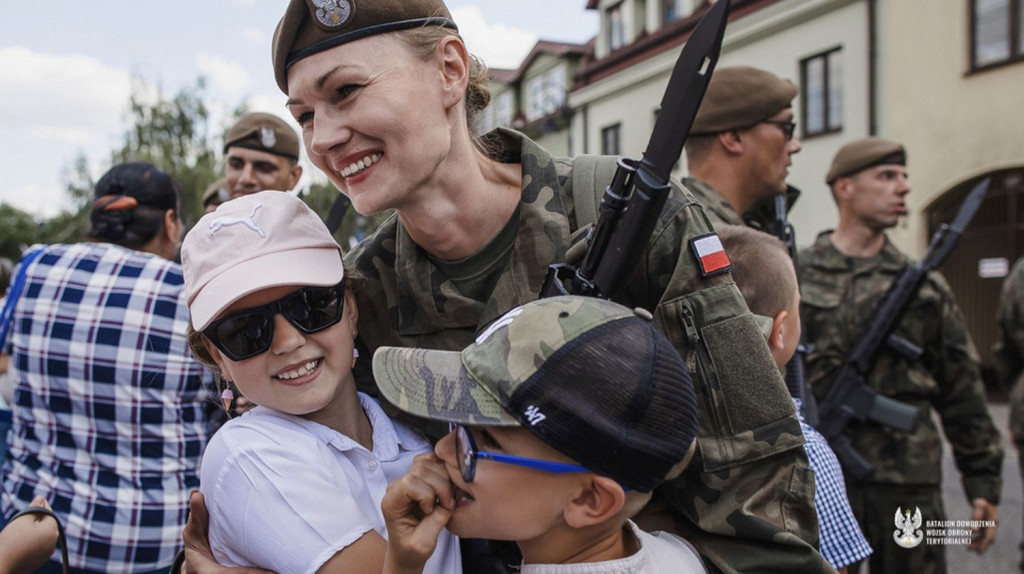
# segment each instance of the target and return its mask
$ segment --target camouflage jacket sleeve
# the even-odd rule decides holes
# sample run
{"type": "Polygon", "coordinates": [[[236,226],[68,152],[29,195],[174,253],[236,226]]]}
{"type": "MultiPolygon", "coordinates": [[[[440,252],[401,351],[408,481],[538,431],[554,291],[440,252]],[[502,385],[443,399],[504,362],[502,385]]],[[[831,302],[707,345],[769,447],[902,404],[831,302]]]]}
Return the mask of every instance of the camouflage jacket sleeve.
{"type": "MultiPolygon", "coordinates": [[[[967,496],[998,501],[1002,453],[997,432],[988,412],[976,353],[952,294],[939,274],[931,273],[907,308],[894,333],[921,348],[924,354],[915,362],[888,349],[880,350],[864,383],[880,393],[919,408],[926,414],[912,434],[870,421],[850,424],[849,431],[854,449],[876,468],[865,481],[892,484],[936,485],[940,484],[942,439],[930,413],[937,411],[961,473],[967,496]]],[[[801,311],[805,336],[814,349],[808,356],[807,377],[816,395],[822,397],[834,375],[860,336],[866,319],[908,260],[889,243],[877,258],[848,258],[836,250],[826,232],[809,248],[801,251],[798,262],[803,297],[801,311]]]]}
{"type": "Polygon", "coordinates": [[[998,505],[1001,489],[1001,474],[1003,454],[999,435],[988,410],[984,387],[979,367],[979,358],[951,289],[939,273],[930,273],[928,282],[942,297],[941,318],[939,322],[941,347],[934,350],[940,391],[933,401],[942,421],[946,438],[952,446],[955,461],[962,476],[963,486],[969,500],[981,497],[998,505]]]}
{"type": "MultiPolygon", "coordinates": [[[[698,456],[681,477],[663,486],[660,493],[676,514],[681,534],[696,545],[704,557],[724,572],[777,571],[833,571],[817,551],[817,518],[813,503],[813,475],[808,468],[802,434],[791,400],[758,327],[728,273],[712,277],[702,277],[690,241],[714,232],[701,204],[681,186],[673,192],[656,227],[648,255],[639,264],[620,302],[652,309],[656,323],[685,358],[697,381],[699,411],[698,456]],[[762,502],[751,507],[751,498],[762,502]]],[[[567,197],[582,192],[571,188],[571,178],[567,178],[567,197]]]]}

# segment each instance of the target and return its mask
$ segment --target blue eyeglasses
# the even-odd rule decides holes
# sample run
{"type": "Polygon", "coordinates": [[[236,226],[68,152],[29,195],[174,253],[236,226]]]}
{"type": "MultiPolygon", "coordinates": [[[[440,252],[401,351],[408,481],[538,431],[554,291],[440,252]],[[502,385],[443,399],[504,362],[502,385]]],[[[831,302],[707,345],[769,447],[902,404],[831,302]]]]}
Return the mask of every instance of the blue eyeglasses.
{"type": "Polygon", "coordinates": [[[456,424],[451,426],[455,433],[459,469],[463,480],[467,483],[472,483],[475,477],[476,465],[478,459],[490,460],[501,463],[525,467],[549,473],[558,474],[582,472],[591,472],[588,468],[578,465],[543,460],[478,450],[473,438],[465,426],[456,424]]]}

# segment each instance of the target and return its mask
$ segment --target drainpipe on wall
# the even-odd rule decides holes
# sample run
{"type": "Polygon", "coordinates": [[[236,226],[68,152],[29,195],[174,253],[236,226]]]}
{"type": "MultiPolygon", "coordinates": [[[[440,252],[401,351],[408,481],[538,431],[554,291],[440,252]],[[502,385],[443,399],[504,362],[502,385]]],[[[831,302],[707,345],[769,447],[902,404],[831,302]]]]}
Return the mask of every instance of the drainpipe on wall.
{"type": "Polygon", "coordinates": [[[873,136],[877,135],[877,114],[876,110],[877,98],[877,0],[867,0],[868,20],[868,114],[868,135],[873,136]]]}

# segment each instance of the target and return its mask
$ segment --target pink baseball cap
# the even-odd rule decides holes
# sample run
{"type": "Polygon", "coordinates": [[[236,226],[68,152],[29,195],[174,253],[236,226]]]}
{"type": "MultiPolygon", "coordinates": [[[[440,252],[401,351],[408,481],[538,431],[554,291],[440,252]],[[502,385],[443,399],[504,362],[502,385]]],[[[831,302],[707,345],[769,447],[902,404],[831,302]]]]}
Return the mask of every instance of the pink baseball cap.
{"type": "Polygon", "coordinates": [[[225,202],[214,211],[203,216],[184,238],[181,251],[185,287],[193,328],[201,332],[224,310],[243,297],[266,288],[291,285],[312,286],[334,286],[344,278],[341,250],[321,219],[301,199],[287,192],[264,191],[225,202]]]}

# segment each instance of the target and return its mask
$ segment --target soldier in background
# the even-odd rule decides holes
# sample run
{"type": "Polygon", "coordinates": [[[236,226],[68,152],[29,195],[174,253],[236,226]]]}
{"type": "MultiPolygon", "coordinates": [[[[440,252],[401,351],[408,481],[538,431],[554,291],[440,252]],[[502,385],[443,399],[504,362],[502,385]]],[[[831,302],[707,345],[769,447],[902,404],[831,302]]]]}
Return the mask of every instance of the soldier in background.
{"type": "MultiPolygon", "coordinates": [[[[1009,405],[1009,428],[1014,446],[1020,451],[1024,442],[1024,385],[1021,381],[1024,377],[1024,256],[1015,262],[1009,274],[1003,283],[997,318],[998,336],[992,350],[994,364],[999,382],[1010,390],[1009,405]]],[[[1018,460],[1021,466],[1021,472],[1024,476],[1024,457],[1019,456],[1018,460]]],[[[1019,565],[1024,572],[1024,560],[1019,565]]],[[[1024,541],[1020,547],[1024,551],[1024,541]]]]}
{"type": "Polygon", "coordinates": [[[215,210],[218,206],[231,198],[226,183],[226,177],[221,177],[207,187],[203,194],[201,199],[204,213],[209,213],[215,210]]]}
{"type": "Polygon", "coordinates": [[[743,226],[742,216],[760,202],[787,192],[786,180],[792,156],[801,150],[792,108],[792,101],[798,93],[797,86],[766,71],[746,66],[719,68],[713,76],[685,147],[689,177],[682,180],[684,184],[700,202],[714,225],[723,223],[743,226]]]}
{"type": "Polygon", "coordinates": [[[267,190],[289,191],[297,185],[302,173],[302,167],[298,164],[299,152],[299,142],[295,130],[286,122],[273,114],[257,112],[242,117],[226,132],[224,145],[226,186],[231,198],[267,190]]]}
{"type": "MultiPolygon", "coordinates": [[[[919,508],[924,521],[946,520],[940,484],[942,440],[931,416],[933,408],[939,415],[973,509],[971,520],[998,522],[1002,453],[997,431],[989,415],[976,352],[950,288],[938,272],[930,273],[894,332],[924,350],[916,362],[888,349],[879,354],[865,383],[877,392],[921,409],[924,416],[912,434],[873,422],[852,423],[848,431],[855,450],[875,468],[863,481],[846,476],[849,499],[861,527],[875,551],[870,560],[870,572],[946,572],[943,545],[924,542],[909,550],[894,543],[894,516],[898,511],[919,508]]],[[[905,148],[895,142],[868,137],[846,145],[836,154],[826,179],[840,211],[837,229],[821,233],[812,246],[800,252],[798,260],[803,299],[801,309],[806,340],[815,346],[806,363],[808,380],[819,398],[825,395],[832,376],[855,344],[868,314],[909,260],[889,240],[885,233],[906,213],[905,197],[908,191],[905,148]]],[[[970,548],[980,554],[995,540],[995,526],[978,530],[970,548]]]]}

